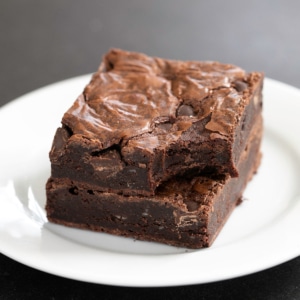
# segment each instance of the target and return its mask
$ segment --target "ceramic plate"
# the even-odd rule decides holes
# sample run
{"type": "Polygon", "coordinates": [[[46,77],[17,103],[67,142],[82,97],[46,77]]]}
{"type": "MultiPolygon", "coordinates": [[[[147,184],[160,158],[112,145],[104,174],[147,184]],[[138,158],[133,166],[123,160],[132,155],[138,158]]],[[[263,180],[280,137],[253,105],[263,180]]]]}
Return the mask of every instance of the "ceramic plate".
{"type": "Polygon", "coordinates": [[[270,79],[266,79],[264,91],[264,108],[265,130],[263,142],[263,160],[258,173],[248,186],[244,196],[246,200],[233,213],[211,248],[200,250],[190,250],[81,230],[68,228],[48,223],[45,214],[45,183],[50,173],[50,166],[48,155],[54,134],[64,112],[73,102],[89,80],[90,74],[57,83],[30,93],[0,108],[0,251],[8,257],[34,268],[64,277],[90,282],[126,286],[170,286],[212,282],[245,275],[277,265],[300,255],[300,136],[299,132],[300,124],[300,90],[270,79]]]}

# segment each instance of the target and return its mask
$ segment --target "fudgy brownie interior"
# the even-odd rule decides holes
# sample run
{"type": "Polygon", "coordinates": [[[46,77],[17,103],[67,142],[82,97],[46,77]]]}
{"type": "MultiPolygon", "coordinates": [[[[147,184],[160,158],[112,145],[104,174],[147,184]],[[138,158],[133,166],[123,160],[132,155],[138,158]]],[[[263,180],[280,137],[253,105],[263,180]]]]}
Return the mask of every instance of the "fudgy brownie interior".
{"type": "Polygon", "coordinates": [[[47,184],[47,213],[49,221],[59,224],[78,228],[87,229],[135,238],[141,240],[160,242],[171,245],[196,249],[210,246],[216,238],[235,206],[241,202],[243,192],[248,182],[256,172],[259,165],[261,156],[260,149],[260,144],[262,136],[262,120],[259,116],[249,138],[238,165],[239,177],[233,178],[228,174],[216,175],[209,177],[198,176],[191,179],[183,177],[176,177],[160,185],[155,196],[128,196],[100,191],[95,186],[66,178],[62,179],[50,178],[47,184]]]}

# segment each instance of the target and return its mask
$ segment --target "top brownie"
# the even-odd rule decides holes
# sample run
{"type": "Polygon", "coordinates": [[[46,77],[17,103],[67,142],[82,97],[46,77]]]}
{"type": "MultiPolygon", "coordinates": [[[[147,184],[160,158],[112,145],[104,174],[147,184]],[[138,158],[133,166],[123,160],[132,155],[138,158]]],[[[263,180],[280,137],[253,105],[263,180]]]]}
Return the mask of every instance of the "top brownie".
{"type": "Polygon", "coordinates": [[[62,118],[62,127],[57,129],[50,155],[52,166],[52,177],[61,178],[65,177],[94,185],[99,190],[127,194],[152,195],[161,182],[175,176],[193,176],[197,174],[221,174],[228,173],[234,177],[238,175],[237,166],[240,156],[244,149],[251,128],[261,110],[262,97],[261,93],[263,78],[262,73],[248,73],[236,66],[214,62],[175,61],[147,56],[143,54],[114,49],[105,55],[102,64],[82,93],[62,118]]]}

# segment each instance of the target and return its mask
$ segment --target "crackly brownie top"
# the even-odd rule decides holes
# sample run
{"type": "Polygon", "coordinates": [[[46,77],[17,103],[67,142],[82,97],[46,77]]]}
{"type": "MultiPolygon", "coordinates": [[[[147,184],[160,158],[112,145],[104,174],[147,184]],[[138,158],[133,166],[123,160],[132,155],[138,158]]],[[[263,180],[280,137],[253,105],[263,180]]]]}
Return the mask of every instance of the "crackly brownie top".
{"type": "Polygon", "coordinates": [[[142,143],[146,134],[148,147],[152,143],[157,144],[157,136],[161,136],[159,140],[177,139],[196,122],[208,117],[209,121],[205,123],[205,130],[218,136],[225,137],[231,134],[247,100],[247,95],[251,89],[253,77],[240,68],[229,64],[223,64],[216,62],[175,61],[152,57],[139,53],[125,51],[113,49],[106,54],[100,67],[82,93],[69,110],[64,115],[62,123],[70,128],[73,134],[78,134],[90,139],[97,139],[103,149],[119,143],[134,138],[137,144],[142,143]],[[142,141],[137,141],[140,136],[142,141]]]}

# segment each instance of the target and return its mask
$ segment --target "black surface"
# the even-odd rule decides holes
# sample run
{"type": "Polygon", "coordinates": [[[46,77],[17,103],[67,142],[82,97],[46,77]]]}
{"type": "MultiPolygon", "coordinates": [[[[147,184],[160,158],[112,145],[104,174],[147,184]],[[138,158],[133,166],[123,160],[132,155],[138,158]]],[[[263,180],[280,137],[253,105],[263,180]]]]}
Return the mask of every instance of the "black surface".
{"type": "MultiPolygon", "coordinates": [[[[266,72],[266,76],[300,87],[300,36],[299,32],[300,24],[300,2],[296,0],[242,1],[147,1],[143,0],[127,1],[73,1],[69,0],[39,1],[13,1],[0,1],[0,106],[23,94],[45,85],[64,79],[83,74],[93,72],[98,65],[101,57],[110,47],[119,47],[129,50],[142,51],[152,55],[177,59],[215,60],[236,64],[250,71],[255,70],[266,72]]],[[[0,299],[177,299],[300,299],[300,257],[268,270],[239,278],[215,283],[181,287],[157,288],[128,288],[91,284],[62,278],[29,268],[0,254],[0,299]]]]}

